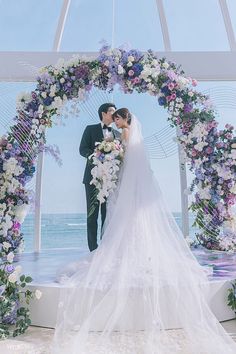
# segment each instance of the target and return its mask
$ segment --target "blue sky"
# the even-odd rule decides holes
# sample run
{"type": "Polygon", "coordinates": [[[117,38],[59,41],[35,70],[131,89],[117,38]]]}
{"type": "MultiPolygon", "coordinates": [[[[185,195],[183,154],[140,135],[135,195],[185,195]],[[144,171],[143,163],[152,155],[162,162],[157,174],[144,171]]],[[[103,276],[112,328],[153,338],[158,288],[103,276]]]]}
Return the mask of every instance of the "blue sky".
{"type": "MultiPolygon", "coordinates": [[[[71,117],[64,121],[65,126],[58,126],[48,130],[48,144],[59,144],[64,165],[60,168],[50,156],[45,157],[43,180],[43,192],[42,211],[50,213],[81,212],[85,211],[85,198],[82,178],[85,161],[79,154],[79,145],[82,133],[86,125],[91,123],[91,117],[82,110],[79,118],[71,117]]],[[[16,0],[0,0],[0,50],[19,51],[29,50],[34,51],[47,51],[52,49],[54,36],[62,0],[33,2],[26,0],[20,0],[20,6],[16,6],[16,0]]],[[[200,0],[196,1],[184,0],[163,0],[170,32],[171,43],[173,50],[228,50],[229,48],[217,0],[200,0]]],[[[112,15],[112,0],[72,0],[61,45],[61,51],[94,51],[100,48],[99,42],[104,39],[111,43],[112,15]]],[[[155,0],[140,1],[134,0],[117,0],[115,8],[115,30],[114,41],[117,46],[128,42],[132,47],[144,50],[151,48],[158,51],[163,51],[163,43],[155,0]]],[[[167,113],[158,106],[156,99],[145,94],[124,95],[116,91],[114,95],[114,101],[118,107],[126,106],[139,117],[143,126],[143,133],[145,137],[149,136],[167,125],[167,113]]],[[[173,211],[180,211],[180,195],[178,161],[179,156],[175,155],[166,159],[151,161],[152,167],[158,179],[163,192],[173,211]]],[[[20,91],[31,90],[35,85],[31,83],[0,83],[1,133],[4,132],[3,122],[11,120],[15,113],[15,98],[20,91]]],[[[219,110],[219,123],[235,123],[235,110],[225,107],[219,110]]],[[[228,87],[236,89],[236,82],[206,82],[199,84],[199,90],[205,90],[212,87],[228,87]]],[[[226,0],[232,15],[232,22],[236,32],[236,0],[226,0]]],[[[104,96],[98,95],[97,106],[104,102],[104,96]]],[[[98,117],[94,106],[94,123],[98,117]]]]}

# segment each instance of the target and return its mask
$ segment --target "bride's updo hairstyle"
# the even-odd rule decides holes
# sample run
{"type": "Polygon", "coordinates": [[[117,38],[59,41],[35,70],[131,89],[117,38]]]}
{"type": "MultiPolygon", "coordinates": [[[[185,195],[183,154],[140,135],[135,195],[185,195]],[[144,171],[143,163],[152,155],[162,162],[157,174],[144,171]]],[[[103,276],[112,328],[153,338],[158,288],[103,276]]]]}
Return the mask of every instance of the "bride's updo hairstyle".
{"type": "Polygon", "coordinates": [[[112,115],[113,120],[116,119],[114,118],[119,116],[121,117],[125,120],[127,120],[127,122],[130,126],[131,122],[131,120],[132,116],[128,109],[126,108],[119,108],[121,109],[117,109],[112,115]]]}

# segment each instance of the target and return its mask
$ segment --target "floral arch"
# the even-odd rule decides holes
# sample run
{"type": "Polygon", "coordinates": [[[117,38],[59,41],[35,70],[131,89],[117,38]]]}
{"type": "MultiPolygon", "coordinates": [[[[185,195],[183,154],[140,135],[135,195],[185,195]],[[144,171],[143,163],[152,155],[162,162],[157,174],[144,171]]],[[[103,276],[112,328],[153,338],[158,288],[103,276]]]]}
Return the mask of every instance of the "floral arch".
{"type": "MultiPolygon", "coordinates": [[[[23,236],[20,230],[23,221],[22,214],[30,199],[26,184],[34,175],[36,157],[45,144],[45,130],[53,125],[54,117],[60,114],[65,103],[70,100],[85,101],[92,87],[111,92],[117,83],[124,93],[145,92],[156,97],[159,104],[168,110],[170,126],[178,126],[179,132],[178,140],[183,149],[186,160],[195,177],[190,190],[196,189],[195,200],[190,207],[196,214],[195,224],[202,230],[196,235],[198,243],[209,249],[227,250],[236,249],[235,220],[232,211],[232,207],[236,201],[236,138],[233,134],[234,127],[227,124],[223,130],[218,130],[214,111],[208,97],[195,90],[197,82],[184,74],[181,68],[163,58],[159,60],[155,53],[150,50],[145,53],[135,50],[113,49],[104,45],[96,59],[91,60],[75,57],[67,62],[61,61],[55,66],[49,66],[41,69],[35,90],[18,98],[16,119],[8,134],[0,139],[0,219],[0,255],[2,260],[0,268],[0,297],[4,304],[0,308],[0,338],[10,334],[9,327],[13,324],[15,328],[12,334],[16,335],[23,332],[30,323],[27,310],[20,306],[20,288],[31,281],[30,277],[20,276],[20,270],[12,264],[15,255],[22,246],[23,236]],[[22,322],[17,322],[21,318],[22,322]]],[[[33,295],[26,291],[25,295],[28,300],[33,295]]]]}

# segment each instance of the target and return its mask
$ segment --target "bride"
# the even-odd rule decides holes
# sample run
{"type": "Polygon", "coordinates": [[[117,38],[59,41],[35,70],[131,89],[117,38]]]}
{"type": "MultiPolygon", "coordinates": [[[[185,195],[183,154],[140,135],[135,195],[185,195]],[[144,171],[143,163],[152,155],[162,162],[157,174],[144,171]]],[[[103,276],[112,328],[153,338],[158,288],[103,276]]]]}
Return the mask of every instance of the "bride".
{"type": "Polygon", "coordinates": [[[236,345],[224,330],[211,311],[207,303],[207,278],[205,272],[193,256],[164,200],[146,157],[140,123],[125,107],[117,110],[113,115],[116,126],[122,129],[122,139],[126,152],[116,192],[108,199],[108,213],[100,246],[86,258],[73,265],[73,271],[64,270],[64,282],[59,304],[57,323],[53,346],[53,353],[88,354],[102,353],[107,354],[227,354],[236,353],[236,345]]]}

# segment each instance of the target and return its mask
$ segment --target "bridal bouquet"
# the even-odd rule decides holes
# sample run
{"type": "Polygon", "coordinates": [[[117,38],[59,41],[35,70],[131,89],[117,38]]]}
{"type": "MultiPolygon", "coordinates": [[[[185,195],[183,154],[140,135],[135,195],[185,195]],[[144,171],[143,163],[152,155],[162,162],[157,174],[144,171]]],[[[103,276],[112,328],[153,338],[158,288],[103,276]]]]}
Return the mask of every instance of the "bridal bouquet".
{"type": "Polygon", "coordinates": [[[101,203],[105,202],[106,199],[115,188],[117,183],[118,178],[118,174],[120,167],[121,162],[124,156],[124,150],[123,146],[119,140],[115,140],[111,141],[104,140],[101,142],[96,143],[96,146],[94,152],[90,157],[91,160],[94,166],[91,171],[92,177],[90,184],[94,184],[97,190],[96,199],[101,203]]]}

